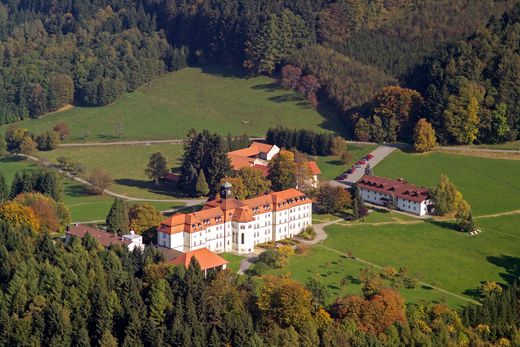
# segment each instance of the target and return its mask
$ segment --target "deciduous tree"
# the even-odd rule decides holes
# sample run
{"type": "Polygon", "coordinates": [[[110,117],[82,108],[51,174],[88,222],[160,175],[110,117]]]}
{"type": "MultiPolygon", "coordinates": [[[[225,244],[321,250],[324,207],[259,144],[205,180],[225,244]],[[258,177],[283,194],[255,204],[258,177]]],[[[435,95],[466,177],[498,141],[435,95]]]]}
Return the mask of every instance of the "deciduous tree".
{"type": "Polygon", "coordinates": [[[139,234],[151,229],[157,227],[161,221],[162,217],[161,213],[153,206],[148,204],[134,204],[129,208],[128,213],[130,228],[132,230],[139,234]]]}
{"type": "Polygon", "coordinates": [[[144,170],[148,177],[154,181],[155,185],[158,185],[160,180],[168,171],[166,158],[160,152],[156,152],[151,155],[146,169],[144,170]]]}
{"type": "Polygon", "coordinates": [[[101,168],[95,168],[91,173],[88,178],[88,181],[92,186],[94,192],[99,194],[103,194],[105,189],[107,189],[113,182],[113,180],[111,176],[101,168]]]}
{"type": "Polygon", "coordinates": [[[280,191],[285,189],[292,188],[296,186],[296,163],[294,159],[294,155],[292,152],[285,150],[281,150],[269,163],[269,170],[268,179],[271,181],[273,190],[280,191]]]}
{"type": "Polygon", "coordinates": [[[417,123],[414,129],[414,138],[413,136],[415,150],[420,153],[427,152],[433,149],[436,145],[436,140],[435,131],[429,122],[425,118],[421,118],[417,123]]]}

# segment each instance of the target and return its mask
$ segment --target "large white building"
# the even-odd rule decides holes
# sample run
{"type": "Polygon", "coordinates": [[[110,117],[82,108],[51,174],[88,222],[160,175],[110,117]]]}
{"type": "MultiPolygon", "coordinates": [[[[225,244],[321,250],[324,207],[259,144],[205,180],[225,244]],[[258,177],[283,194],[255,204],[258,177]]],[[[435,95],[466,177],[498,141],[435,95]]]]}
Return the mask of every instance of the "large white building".
{"type": "Polygon", "coordinates": [[[401,179],[394,180],[382,177],[370,176],[364,175],[357,183],[363,201],[378,205],[386,206],[389,204],[395,204],[397,209],[421,216],[431,213],[434,208],[434,204],[430,196],[430,191],[426,188],[414,186],[401,179]]]}
{"type": "Polygon", "coordinates": [[[187,214],[181,213],[176,214],[163,221],[157,230],[157,245],[183,252],[188,252],[203,248],[206,248],[215,253],[226,252],[233,252],[246,255],[254,250],[255,245],[271,241],[276,241],[297,235],[308,226],[312,225],[312,201],[303,193],[295,189],[290,189],[272,193],[245,200],[233,199],[231,183],[226,182],[221,188],[219,199],[207,202],[200,211],[187,214]]]}

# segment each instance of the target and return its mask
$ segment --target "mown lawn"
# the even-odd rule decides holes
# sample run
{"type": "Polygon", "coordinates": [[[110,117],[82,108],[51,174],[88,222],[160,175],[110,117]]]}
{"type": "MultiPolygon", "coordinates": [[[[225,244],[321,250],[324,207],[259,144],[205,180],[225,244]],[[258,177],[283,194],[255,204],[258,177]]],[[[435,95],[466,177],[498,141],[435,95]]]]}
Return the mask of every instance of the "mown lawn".
{"type": "Polygon", "coordinates": [[[229,262],[227,265],[227,269],[229,269],[233,271],[233,272],[237,272],[240,268],[240,262],[246,257],[241,256],[231,253],[221,253],[220,256],[229,262]]]}
{"type": "Polygon", "coordinates": [[[392,178],[403,178],[412,183],[428,187],[434,187],[437,183],[441,174],[447,175],[463,194],[465,198],[472,206],[474,215],[491,214],[520,209],[520,161],[482,158],[472,157],[434,152],[426,154],[413,154],[395,151],[375,168],[375,174],[392,178]]]}
{"type": "Polygon", "coordinates": [[[342,173],[353,164],[378,146],[372,145],[356,145],[348,144],[347,149],[352,155],[351,161],[346,165],[342,163],[339,157],[335,156],[314,157],[322,173],[320,177],[321,180],[332,180],[342,173]]]}
{"type": "MultiPolygon", "coordinates": [[[[294,279],[304,283],[318,273],[331,291],[333,297],[339,295],[360,293],[359,270],[367,266],[334,252],[334,250],[345,254],[351,251],[354,256],[381,266],[391,266],[395,268],[406,267],[410,273],[421,273],[426,283],[433,283],[446,290],[471,299],[478,299],[477,289],[483,281],[498,281],[504,283],[510,283],[520,275],[520,249],[518,245],[520,238],[520,230],[516,227],[520,222],[520,215],[498,217],[477,219],[477,223],[483,232],[476,236],[471,237],[450,229],[448,225],[440,225],[427,222],[411,225],[402,225],[396,224],[376,226],[370,225],[333,225],[326,228],[329,237],[320,244],[313,246],[307,256],[295,256],[284,269],[269,271],[273,274],[289,274],[294,279]],[[344,277],[348,280],[347,285],[342,286],[341,281],[344,277]]],[[[451,306],[465,305],[467,301],[434,290],[418,287],[414,289],[400,289],[407,302],[418,302],[422,300],[446,300],[451,306]]]]}
{"type": "Polygon", "coordinates": [[[235,74],[230,71],[215,67],[197,68],[193,67],[165,75],[149,83],[137,91],[125,95],[111,105],[94,108],[75,107],[69,110],[52,114],[40,119],[22,121],[19,126],[28,128],[35,133],[51,129],[56,123],[67,122],[72,132],[68,142],[134,140],[169,139],[183,138],[191,127],[200,130],[205,129],[222,134],[247,134],[251,136],[264,136],[268,128],[277,125],[314,130],[327,130],[342,133],[346,131],[345,124],[330,107],[325,105],[317,111],[309,106],[308,102],[298,94],[292,91],[281,89],[274,79],[266,77],[249,77],[235,74]],[[122,133],[120,138],[116,124],[122,124],[122,133]]]}
{"type": "Polygon", "coordinates": [[[174,193],[172,187],[165,185],[156,186],[150,180],[145,173],[146,166],[152,153],[156,152],[160,152],[166,157],[169,167],[179,167],[183,149],[183,145],[161,144],[155,144],[151,145],[115,146],[71,147],[61,147],[49,152],[38,152],[36,155],[54,164],[57,163],[56,159],[62,156],[68,157],[86,166],[87,172],[96,168],[102,168],[111,175],[114,180],[114,184],[109,187],[110,190],[128,196],[141,198],[170,199],[174,193]]]}

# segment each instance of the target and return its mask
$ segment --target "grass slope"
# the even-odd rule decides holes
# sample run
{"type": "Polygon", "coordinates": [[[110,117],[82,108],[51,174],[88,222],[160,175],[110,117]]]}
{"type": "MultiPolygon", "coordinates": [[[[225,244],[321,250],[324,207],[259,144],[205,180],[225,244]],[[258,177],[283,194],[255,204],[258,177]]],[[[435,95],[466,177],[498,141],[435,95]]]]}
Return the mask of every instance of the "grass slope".
{"type": "MultiPolygon", "coordinates": [[[[352,294],[360,294],[359,270],[367,266],[332,251],[347,253],[350,249],[354,256],[381,266],[406,267],[410,273],[422,273],[426,283],[433,283],[446,290],[468,298],[478,299],[477,289],[483,281],[498,281],[504,283],[512,283],[520,274],[517,265],[520,261],[520,250],[517,245],[520,238],[520,231],[516,226],[520,221],[520,215],[480,219],[478,223],[483,231],[478,236],[470,237],[441,225],[426,222],[410,225],[395,224],[374,226],[357,223],[349,225],[338,224],[327,227],[328,239],[312,248],[307,256],[296,255],[284,269],[268,271],[272,274],[288,274],[297,281],[305,283],[318,273],[331,292],[331,299],[339,295],[352,294]],[[349,283],[345,286],[341,286],[341,281],[345,277],[349,283]]],[[[467,305],[465,300],[433,290],[421,287],[399,290],[408,302],[419,302],[423,300],[446,301],[453,307],[467,305]]],[[[378,214],[377,222],[384,221],[384,214],[378,214]]],[[[390,213],[386,221],[393,221],[394,215],[390,213]]]]}
{"type": "Polygon", "coordinates": [[[326,106],[318,111],[314,110],[300,95],[292,91],[281,89],[273,79],[266,77],[250,77],[233,75],[230,71],[215,67],[187,68],[156,79],[137,91],[125,95],[113,104],[104,107],[92,108],[76,107],[66,111],[52,114],[40,119],[22,121],[19,126],[28,128],[35,133],[51,129],[57,122],[67,122],[71,130],[70,142],[87,141],[119,141],[115,123],[123,124],[122,139],[127,140],[171,139],[182,138],[190,128],[205,129],[223,134],[247,134],[251,136],[264,136],[267,129],[277,125],[315,130],[329,129],[343,134],[346,125],[326,106]]]}
{"type": "Polygon", "coordinates": [[[472,206],[475,215],[490,214],[520,209],[520,161],[494,159],[471,157],[434,152],[426,154],[413,154],[395,151],[375,168],[375,174],[392,178],[401,177],[412,183],[429,187],[437,185],[440,174],[446,174],[459,189],[472,206]]]}
{"type": "Polygon", "coordinates": [[[157,144],[153,145],[114,146],[72,147],[61,147],[49,152],[40,152],[36,155],[54,164],[57,164],[56,158],[63,156],[69,157],[78,162],[84,164],[89,171],[99,167],[102,168],[112,176],[114,180],[114,184],[108,188],[112,191],[132,197],[164,199],[171,198],[173,191],[171,188],[163,186],[155,186],[146,175],[144,171],[152,153],[156,152],[160,152],[166,157],[169,167],[176,167],[180,165],[179,161],[183,152],[183,145],[157,144]]]}
{"type": "MultiPolygon", "coordinates": [[[[109,196],[104,196],[92,195],[87,191],[83,185],[70,179],[63,179],[63,201],[69,209],[71,216],[73,222],[84,222],[104,220],[109,211],[114,199],[109,196]]],[[[4,174],[9,184],[17,171],[28,169],[35,169],[38,167],[34,162],[26,160],[20,160],[13,158],[0,158],[0,172],[4,174]]],[[[154,202],[150,204],[161,210],[168,210],[174,207],[177,207],[183,204],[167,202],[154,202]]]]}

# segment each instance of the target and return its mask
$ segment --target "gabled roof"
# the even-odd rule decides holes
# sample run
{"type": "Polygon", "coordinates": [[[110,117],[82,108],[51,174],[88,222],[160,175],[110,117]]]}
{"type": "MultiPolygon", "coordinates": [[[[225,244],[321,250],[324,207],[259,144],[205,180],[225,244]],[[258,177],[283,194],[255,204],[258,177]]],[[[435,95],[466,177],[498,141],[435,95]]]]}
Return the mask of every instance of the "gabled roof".
{"type": "Polygon", "coordinates": [[[395,197],[417,202],[421,202],[430,198],[430,190],[423,187],[418,187],[401,179],[394,180],[383,177],[365,175],[357,182],[358,188],[381,193],[381,194],[394,195],[395,197]]]}
{"type": "Polygon", "coordinates": [[[244,167],[254,167],[254,158],[259,156],[261,152],[262,153],[267,153],[271,151],[275,146],[275,145],[266,144],[261,142],[253,141],[249,146],[249,147],[233,151],[226,153],[231,163],[231,165],[234,170],[238,170],[244,167]]]}
{"type": "Polygon", "coordinates": [[[171,261],[172,264],[179,264],[183,265],[187,268],[189,265],[192,257],[195,257],[200,265],[201,270],[206,270],[222,266],[229,262],[206,248],[202,248],[197,250],[187,252],[182,254],[178,257],[171,261]]]}
{"type": "Polygon", "coordinates": [[[104,230],[94,228],[86,225],[80,224],[76,224],[69,227],[65,234],[67,234],[74,237],[83,238],[87,233],[99,242],[102,246],[107,247],[113,244],[119,244],[126,245],[130,244],[130,240],[124,240],[122,237],[104,230]]]}
{"type": "Polygon", "coordinates": [[[320,175],[321,173],[321,171],[318,166],[316,162],[314,161],[310,161],[305,163],[309,168],[311,174],[314,175],[320,175]]]}
{"type": "Polygon", "coordinates": [[[236,209],[235,213],[232,219],[234,221],[244,223],[251,222],[255,221],[255,220],[251,211],[248,207],[241,207],[236,209]]]}

